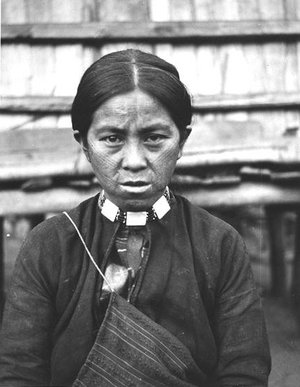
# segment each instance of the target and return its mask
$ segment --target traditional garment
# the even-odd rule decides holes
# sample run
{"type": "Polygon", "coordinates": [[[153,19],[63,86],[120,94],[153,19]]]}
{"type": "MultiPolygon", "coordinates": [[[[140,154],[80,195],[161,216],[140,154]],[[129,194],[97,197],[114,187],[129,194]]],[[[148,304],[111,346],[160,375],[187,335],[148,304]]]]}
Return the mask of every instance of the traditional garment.
{"type": "MultiPolygon", "coordinates": [[[[202,210],[193,206],[185,199],[177,197],[170,211],[160,220],[146,224],[150,251],[142,260],[141,267],[131,297],[131,304],[141,313],[174,336],[189,352],[196,365],[207,378],[207,385],[226,386],[266,386],[270,367],[269,350],[260,302],[254,283],[243,241],[233,228],[202,210]]],[[[59,215],[44,222],[34,229],[24,244],[19,255],[6,305],[0,347],[0,386],[71,386],[92,349],[105,312],[101,307],[100,298],[103,281],[90,261],[73,227],[64,215],[59,215]]],[[[70,213],[102,271],[114,252],[115,238],[119,225],[111,222],[102,216],[97,206],[98,196],[84,202],[70,213]]]]}
{"type": "Polygon", "coordinates": [[[117,387],[146,386],[161,386],[178,387],[207,386],[206,382],[207,378],[196,365],[188,350],[178,339],[122,298],[117,293],[113,293],[103,322],[100,328],[93,346],[73,385],[75,387],[90,387],[95,386],[108,387],[112,385],[117,387]]]}
{"type": "MultiPolygon", "coordinates": [[[[72,387],[89,387],[96,386],[108,387],[112,385],[116,387],[153,386],[185,387],[192,386],[201,386],[205,387],[207,378],[196,365],[188,350],[179,340],[138,310],[131,304],[118,295],[114,285],[106,276],[99,267],[90,252],[78,228],[68,213],[64,212],[74,227],[89,257],[111,292],[109,304],[92,348],[72,387]]],[[[131,291],[129,288],[129,296],[131,291]]]]}

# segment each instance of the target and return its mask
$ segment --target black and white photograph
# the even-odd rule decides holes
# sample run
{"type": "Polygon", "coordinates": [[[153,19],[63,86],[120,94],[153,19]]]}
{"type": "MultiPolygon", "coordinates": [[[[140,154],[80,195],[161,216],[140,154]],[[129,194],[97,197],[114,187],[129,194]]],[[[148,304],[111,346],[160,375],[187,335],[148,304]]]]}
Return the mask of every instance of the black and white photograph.
{"type": "Polygon", "coordinates": [[[0,387],[300,387],[300,2],[296,0],[1,0],[0,125],[0,387]]]}

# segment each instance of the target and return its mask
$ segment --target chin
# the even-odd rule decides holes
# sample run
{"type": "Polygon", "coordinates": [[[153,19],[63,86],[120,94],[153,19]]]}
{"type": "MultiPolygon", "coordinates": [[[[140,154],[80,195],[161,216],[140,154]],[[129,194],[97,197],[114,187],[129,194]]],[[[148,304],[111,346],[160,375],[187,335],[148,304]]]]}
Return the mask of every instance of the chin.
{"type": "Polygon", "coordinates": [[[119,207],[124,211],[130,211],[134,212],[145,211],[149,210],[158,199],[160,198],[164,191],[164,187],[162,190],[156,190],[154,194],[154,192],[148,192],[135,194],[126,192],[126,193],[122,192],[122,194],[113,196],[112,195],[108,195],[111,201],[113,201],[119,207]]]}
{"type": "Polygon", "coordinates": [[[146,211],[150,208],[151,208],[153,204],[151,200],[150,204],[148,201],[136,200],[129,200],[125,202],[121,208],[125,211],[130,211],[134,212],[141,211],[146,211]]]}
{"type": "Polygon", "coordinates": [[[125,211],[130,211],[134,212],[141,211],[146,211],[150,209],[157,199],[158,198],[145,198],[141,199],[133,198],[129,198],[127,199],[122,201],[121,205],[119,207],[123,209],[125,211]]]}

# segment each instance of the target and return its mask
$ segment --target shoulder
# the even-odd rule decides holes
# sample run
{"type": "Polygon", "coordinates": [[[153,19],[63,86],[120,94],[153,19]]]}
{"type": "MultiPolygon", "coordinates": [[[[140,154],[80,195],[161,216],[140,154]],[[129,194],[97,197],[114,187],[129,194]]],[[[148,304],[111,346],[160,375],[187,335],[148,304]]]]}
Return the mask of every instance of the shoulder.
{"type": "MultiPolygon", "coordinates": [[[[75,260],[74,258],[78,250],[78,237],[73,226],[65,215],[61,213],[42,222],[33,229],[30,232],[22,245],[17,258],[12,282],[17,282],[23,279],[24,283],[33,285],[33,283],[46,284],[50,288],[55,288],[61,275],[61,270],[71,269],[74,265],[75,260]]],[[[82,221],[86,216],[87,213],[92,212],[98,198],[94,197],[83,202],[78,206],[68,212],[72,218],[82,231],[84,228],[82,221]]]]}
{"type": "MultiPolygon", "coordinates": [[[[38,240],[50,243],[58,239],[62,239],[71,232],[73,234],[75,230],[67,216],[62,212],[45,220],[32,229],[28,236],[27,240],[33,240],[38,241],[38,240]]],[[[91,213],[95,213],[95,206],[97,205],[98,195],[97,195],[86,200],[81,203],[76,207],[68,211],[67,211],[69,215],[78,226],[82,228],[82,223],[89,217],[91,213]]]]}
{"type": "Polygon", "coordinates": [[[243,291],[252,291],[256,298],[254,281],[250,263],[245,243],[242,237],[232,226],[220,219],[212,215],[207,211],[191,204],[187,199],[181,197],[177,199],[179,211],[183,213],[194,254],[194,263],[200,285],[203,290],[203,295],[209,288],[214,294],[219,294],[222,299],[234,297],[238,294],[243,294],[243,291]]]}
{"type": "Polygon", "coordinates": [[[190,231],[200,233],[204,239],[208,240],[218,238],[216,239],[231,238],[240,238],[239,234],[231,225],[219,218],[213,215],[206,210],[200,207],[193,204],[187,199],[181,196],[176,195],[176,199],[179,212],[183,215],[188,225],[190,231]]]}
{"type": "MultiPolygon", "coordinates": [[[[48,266],[52,261],[52,265],[58,264],[62,257],[68,255],[67,252],[77,239],[76,231],[70,221],[65,214],[61,213],[45,220],[32,229],[23,243],[19,253],[18,260],[22,262],[26,260],[26,264],[30,264],[37,266],[48,266]]],[[[97,197],[93,197],[83,202],[76,207],[68,212],[70,216],[83,232],[86,221],[86,217],[94,212],[95,202],[97,203],[97,197]]]]}
{"type": "Polygon", "coordinates": [[[177,202],[179,214],[178,215],[181,219],[185,219],[186,228],[194,251],[195,262],[202,267],[204,271],[216,279],[219,273],[225,272],[224,268],[230,272],[233,268],[237,268],[248,264],[248,260],[245,242],[239,233],[231,225],[211,214],[206,210],[192,204],[186,199],[182,197],[177,197],[177,202]]]}

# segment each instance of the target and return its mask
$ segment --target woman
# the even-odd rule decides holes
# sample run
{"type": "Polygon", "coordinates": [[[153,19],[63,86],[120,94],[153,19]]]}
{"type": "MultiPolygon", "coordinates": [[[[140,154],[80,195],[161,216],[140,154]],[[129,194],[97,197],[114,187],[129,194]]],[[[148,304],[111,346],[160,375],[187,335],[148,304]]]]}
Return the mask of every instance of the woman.
{"type": "Polygon", "coordinates": [[[270,364],[268,344],[261,308],[243,241],[233,228],[170,192],[167,187],[190,131],[191,100],[174,66],[153,55],[136,50],[126,50],[107,55],[95,62],[83,75],[72,108],[72,123],[76,140],[80,143],[103,190],[100,194],[82,203],[75,209],[47,220],[33,230],[24,244],[18,257],[4,316],[1,347],[1,379],[2,386],[202,386],[267,386],[270,364]]]}

